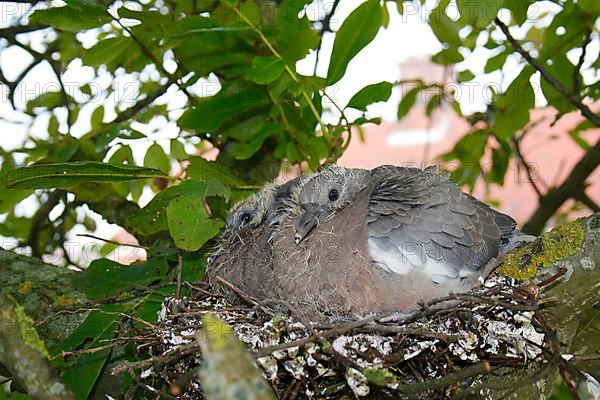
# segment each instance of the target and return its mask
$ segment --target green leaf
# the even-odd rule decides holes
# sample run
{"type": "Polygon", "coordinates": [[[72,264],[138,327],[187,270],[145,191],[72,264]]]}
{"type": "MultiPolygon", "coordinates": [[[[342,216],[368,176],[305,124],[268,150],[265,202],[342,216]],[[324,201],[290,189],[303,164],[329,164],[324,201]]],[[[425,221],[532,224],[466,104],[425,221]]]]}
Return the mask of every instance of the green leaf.
{"type": "Polygon", "coordinates": [[[596,15],[596,19],[600,13],[600,3],[596,0],[579,0],[577,4],[583,11],[591,15],[596,15]]]}
{"type": "Polygon", "coordinates": [[[278,14],[278,21],[281,28],[279,36],[279,44],[278,48],[283,58],[287,61],[289,65],[294,65],[296,61],[305,57],[310,49],[315,49],[319,42],[319,33],[311,28],[311,23],[306,15],[301,18],[297,18],[299,14],[310,1],[306,0],[285,0],[279,5],[278,14]]]}
{"type": "Polygon", "coordinates": [[[177,196],[170,201],[167,207],[167,216],[168,228],[176,246],[180,249],[188,251],[196,251],[209,240],[218,234],[220,230],[224,225],[222,221],[209,219],[205,209],[205,204],[197,199],[186,194],[182,194],[177,196]]]}
{"type": "Polygon", "coordinates": [[[501,95],[496,102],[497,111],[496,116],[495,133],[502,139],[506,139],[510,137],[525,125],[529,120],[529,111],[534,107],[535,101],[535,97],[533,89],[529,80],[532,74],[532,70],[526,66],[514,80],[507,89],[506,92],[501,95]]]}
{"type": "Polygon", "coordinates": [[[484,68],[484,72],[486,73],[490,73],[499,69],[501,69],[510,53],[509,51],[503,51],[498,54],[488,59],[484,68]]]}
{"type": "Polygon", "coordinates": [[[101,259],[93,261],[83,272],[74,276],[73,281],[77,288],[81,289],[91,298],[98,298],[110,296],[133,288],[137,286],[146,286],[151,283],[165,278],[168,267],[165,258],[159,257],[154,257],[145,262],[128,266],[122,265],[108,259],[101,259]]]}
{"type": "Polygon", "coordinates": [[[275,57],[262,57],[258,56],[253,59],[251,68],[246,75],[247,78],[258,84],[267,84],[276,80],[283,72],[286,64],[282,60],[275,57]]]}
{"type": "Polygon", "coordinates": [[[434,94],[427,103],[425,113],[427,117],[431,117],[432,114],[435,109],[439,108],[442,102],[442,94],[437,93],[439,94],[434,94]]]}
{"type": "MultiPolygon", "coordinates": [[[[66,385],[71,388],[75,398],[82,399],[88,398],[95,384],[98,379],[111,351],[108,347],[88,354],[84,354],[81,356],[61,374],[61,378],[66,385]]],[[[92,346],[86,346],[87,348],[100,347],[114,337],[114,331],[118,328],[118,324],[114,323],[100,336],[92,343],[92,346]]]]}
{"type": "Polygon", "coordinates": [[[235,85],[231,85],[223,89],[216,95],[204,101],[194,108],[184,113],[178,122],[179,126],[185,129],[192,129],[202,132],[213,132],[219,128],[222,124],[242,113],[270,104],[271,102],[265,90],[257,86],[235,85]]]}
{"type": "Polygon", "coordinates": [[[176,160],[180,161],[189,159],[190,156],[186,152],[184,144],[180,142],[180,141],[176,139],[172,139],[170,142],[170,153],[176,160]]]}
{"type": "MultiPolygon", "coordinates": [[[[545,65],[545,70],[551,74],[554,78],[563,84],[567,91],[572,92],[573,90],[573,76],[574,66],[570,62],[564,53],[554,55],[551,60],[553,64],[549,65],[545,65]]],[[[550,105],[556,108],[561,113],[566,113],[572,111],[574,107],[568,99],[554,88],[547,80],[542,77],[540,80],[540,85],[544,96],[550,105]]]]}
{"type": "Polygon", "coordinates": [[[444,49],[432,56],[432,61],[438,64],[445,65],[449,65],[458,63],[463,61],[464,57],[460,53],[455,47],[451,47],[444,49]]]}
{"type": "Polygon", "coordinates": [[[468,70],[465,70],[458,73],[458,78],[459,82],[464,82],[469,81],[475,78],[475,76],[472,71],[468,70]]]}
{"type": "Polygon", "coordinates": [[[453,152],[458,159],[465,165],[475,164],[479,165],[479,161],[484,153],[489,136],[487,132],[480,130],[463,136],[455,145],[453,152]]]}
{"type": "Polygon", "coordinates": [[[496,147],[492,148],[492,164],[491,169],[488,174],[488,179],[499,184],[500,185],[504,185],[505,176],[507,171],[512,151],[510,147],[506,141],[502,141],[499,148],[496,147]]]}
{"type": "Polygon", "coordinates": [[[527,20],[528,14],[527,16],[528,9],[531,4],[535,2],[535,0],[504,0],[503,3],[504,7],[510,10],[514,21],[517,25],[521,25],[527,20]]]}
{"type": "Polygon", "coordinates": [[[503,4],[503,0],[480,0],[476,1],[470,0],[457,0],[457,5],[461,16],[461,20],[466,21],[477,28],[485,28],[490,24],[497,15],[499,10],[503,4]]]}
{"type": "Polygon", "coordinates": [[[81,1],[71,1],[67,5],[60,7],[55,7],[44,9],[37,9],[29,18],[30,24],[48,25],[61,30],[76,32],[83,30],[100,27],[105,24],[110,22],[111,18],[106,9],[92,4],[81,1]]]}
{"type": "Polygon", "coordinates": [[[247,160],[260,150],[265,140],[269,137],[274,136],[282,131],[282,129],[278,124],[269,123],[256,133],[248,143],[236,143],[231,147],[231,152],[237,160],[247,160]]]}
{"type": "Polygon", "coordinates": [[[454,48],[454,52],[462,43],[459,34],[459,27],[457,23],[448,17],[445,11],[445,6],[444,2],[440,2],[440,4],[434,9],[429,17],[429,24],[433,32],[440,42],[454,48]]]}
{"type": "Polygon", "coordinates": [[[103,105],[99,105],[93,112],[91,116],[91,125],[92,129],[99,128],[102,124],[105,112],[104,107],[103,105]]]}
{"type": "Polygon", "coordinates": [[[382,8],[382,21],[381,25],[385,28],[388,28],[390,19],[390,17],[388,9],[384,3],[383,7],[382,8]]]}
{"type": "Polygon", "coordinates": [[[101,40],[88,50],[83,53],[81,57],[83,64],[97,68],[101,65],[107,65],[111,70],[117,66],[119,58],[128,52],[134,44],[133,41],[126,37],[115,37],[101,40]]]}
{"type": "Polygon", "coordinates": [[[193,157],[187,171],[189,178],[207,182],[214,181],[221,183],[228,186],[243,186],[247,184],[241,177],[243,174],[231,171],[224,167],[213,161],[209,161],[201,157],[193,157]]]}
{"type": "MultiPolygon", "coordinates": [[[[119,304],[117,305],[101,305],[98,310],[91,311],[87,316],[73,331],[67,338],[50,350],[50,354],[54,356],[64,351],[68,351],[74,349],[79,348],[89,341],[96,339],[109,329],[120,316],[115,312],[126,312],[128,307],[124,305],[119,304]]],[[[97,260],[92,263],[96,263],[102,260],[97,260]]],[[[104,259],[106,261],[111,261],[104,259]]]]}
{"type": "Polygon", "coordinates": [[[127,225],[132,227],[135,232],[141,235],[149,235],[163,231],[168,229],[167,214],[167,208],[170,202],[175,198],[179,196],[183,196],[195,198],[198,203],[204,204],[204,198],[211,196],[220,196],[228,199],[231,191],[219,182],[221,181],[213,180],[205,182],[189,179],[176,186],[173,186],[161,191],[152,199],[150,203],[140,210],[128,217],[127,221],[127,225]]]}
{"type": "MultiPolygon", "coordinates": [[[[84,321],[77,327],[67,339],[51,350],[51,354],[56,355],[63,351],[71,351],[82,348],[87,349],[102,346],[114,336],[117,326],[117,320],[121,318],[120,313],[126,313],[131,309],[131,305],[114,304],[116,305],[100,305],[97,310],[91,311],[84,321]]],[[[54,361],[63,371],[61,378],[70,387],[77,398],[83,399],[88,397],[103,368],[110,353],[111,349],[104,349],[96,352],[82,355],[78,357],[72,362],[66,363],[59,358],[54,361]]]]}
{"type": "Polygon", "coordinates": [[[168,178],[165,174],[158,170],[130,165],[115,165],[107,163],[88,161],[50,164],[38,164],[9,171],[6,186],[13,189],[38,189],[61,188],[69,189],[81,183],[92,182],[118,182],[152,178],[168,178]]]}
{"type": "Polygon", "coordinates": [[[381,6],[378,0],[368,0],[353,11],[344,21],[342,25],[336,34],[333,47],[332,54],[327,75],[327,84],[332,85],[341,79],[345,73],[349,62],[367,45],[374,39],[382,23],[382,13],[381,6]]]}
{"type": "Polygon", "coordinates": [[[13,190],[2,188],[2,195],[0,198],[0,214],[11,212],[16,204],[20,202],[29,196],[34,193],[30,190],[13,190]]]}
{"type": "Polygon", "coordinates": [[[162,147],[157,143],[153,143],[148,149],[145,155],[144,160],[144,166],[150,168],[156,169],[168,173],[170,170],[170,163],[168,158],[162,147]]]}
{"type": "MultiPolygon", "coordinates": [[[[580,148],[586,151],[590,150],[593,146],[585,140],[581,135],[580,133],[575,130],[573,130],[569,132],[569,136],[578,144],[580,148]]],[[[0,205],[1,207],[1,202],[0,205]]]]}
{"type": "Polygon", "coordinates": [[[399,120],[405,117],[415,103],[418,95],[421,89],[420,87],[414,87],[405,94],[404,95],[398,107],[397,116],[398,120],[399,120]]]}
{"type": "Polygon", "coordinates": [[[97,128],[99,129],[84,136],[81,141],[82,142],[92,139],[94,143],[93,149],[88,154],[93,157],[96,154],[105,154],[109,149],[111,142],[117,138],[124,139],[136,139],[145,138],[146,136],[139,131],[119,125],[107,125],[111,127],[105,131],[103,126],[97,128]]]}
{"type": "Polygon", "coordinates": [[[393,84],[389,82],[383,82],[369,85],[363,88],[353,96],[346,107],[354,108],[359,110],[366,111],[367,106],[374,103],[388,100],[391,95],[393,84]]]}
{"type": "Polygon", "coordinates": [[[63,93],[59,91],[46,91],[32,99],[27,102],[26,110],[29,114],[33,114],[34,108],[42,107],[46,109],[53,109],[64,105],[63,93]]]}

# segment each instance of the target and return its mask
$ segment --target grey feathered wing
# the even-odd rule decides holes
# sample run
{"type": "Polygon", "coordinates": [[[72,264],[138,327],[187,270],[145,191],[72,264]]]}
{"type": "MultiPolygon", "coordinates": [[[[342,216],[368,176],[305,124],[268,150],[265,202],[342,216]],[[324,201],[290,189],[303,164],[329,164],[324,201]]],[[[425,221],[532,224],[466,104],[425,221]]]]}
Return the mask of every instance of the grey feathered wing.
{"type": "Polygon", "coordinates": [[[483,203],[464,193],[443,174],[439,174],[432,167],[425,170],[391,166],[383,166],[372,170],[372,178],[377,182],[371,194],[367,215],[369,251],[373,263],[389,273],[402,274],[421,272],[429,276],[434,283],[460,285],[461,278],[471,277],[492,258],[497,255],[504,235],[508,235],[512,219],[492,209],[483,203]]]}

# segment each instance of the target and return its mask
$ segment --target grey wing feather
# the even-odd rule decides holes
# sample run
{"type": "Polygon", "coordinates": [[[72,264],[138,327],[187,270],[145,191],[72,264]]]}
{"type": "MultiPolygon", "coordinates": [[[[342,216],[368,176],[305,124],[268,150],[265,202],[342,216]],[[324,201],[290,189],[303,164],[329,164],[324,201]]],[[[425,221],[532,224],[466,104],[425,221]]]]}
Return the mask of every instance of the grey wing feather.
{"type": "Polygon", "coordinates": [[[372,170],[372,178],[376,183],[372,191],[367,216],[369,243],[373,245],[371,255],[376,263],[393,271],[407,271],[407,263],[416,266],[420,263],[425,270],[451,278],[461,275],[463,270],[477,270],[498,254],[502,236],[510,234],[509,227],[514,227],[513,220],[463,192],[454,184],[449,181],[447,175],[438,173],[432,168],[424,169],[384,166],[372,170]],[[428,264],[427,259],[438,261],[428,264]]]}

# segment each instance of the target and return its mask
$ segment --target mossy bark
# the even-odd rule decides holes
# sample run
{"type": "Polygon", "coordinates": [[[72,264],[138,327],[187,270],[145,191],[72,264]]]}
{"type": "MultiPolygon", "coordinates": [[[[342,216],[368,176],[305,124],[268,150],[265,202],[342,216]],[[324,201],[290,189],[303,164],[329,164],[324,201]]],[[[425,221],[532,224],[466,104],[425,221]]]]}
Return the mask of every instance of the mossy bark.
{"type": "MultiPolygon", "coordinates": [[[[48,264],[36,258],[23,256],[0,248],[0,287],[3,293],[10,294],[23,308],[25,313],[35,321],[40,322],[58,310],[65,308],[71,308],[86,302],[87,298],[84,293],[73,287],[71,278],[75,272],[68,269],[48,264]]],[[[44,339],[48,348],[68,337],[71,333],[83,320],[88,313],[80,313],[78,314],[66,314],[54,316],[36,327],[40,334],[44,339]]]]}
{"type": "Polygon", "coordinates": [[[39,399],[74,400],[75,398],[71,392],[57,375],[57,373],[48,360],[48,354],[44,344],[33,327],[33,322],[25,313],[22,307],[16,304],[13,298],[4,293],[0,293],[0,340],[0,361],[7,369],[15,380],[30,394],[33,399],[39,399]]]}

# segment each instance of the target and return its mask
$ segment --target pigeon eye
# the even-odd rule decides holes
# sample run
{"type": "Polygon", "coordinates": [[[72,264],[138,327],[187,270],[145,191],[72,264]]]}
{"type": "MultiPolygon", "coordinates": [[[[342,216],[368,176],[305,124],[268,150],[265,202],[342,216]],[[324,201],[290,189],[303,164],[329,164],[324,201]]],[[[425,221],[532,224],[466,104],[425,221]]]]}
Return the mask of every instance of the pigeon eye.
{"type": "Polygon", "coordinates": [[[244,225],[245,224],[249,223],[251,219],[251,215],[248,213],[243,213],[241,217],[241,221],[244,225]]]}
{"type": "Polygon", "coordinates": [[[331,189],[329,192],[328,196],[329,200],[333,202],[334,201],[338,200],[339,196],[339,194],[338,190],[334,189],[331,189]]]}

